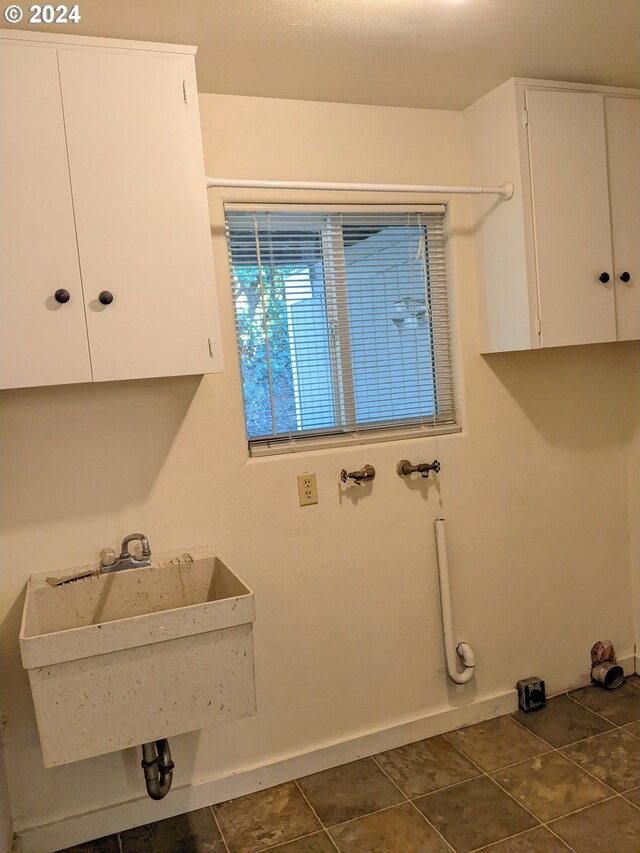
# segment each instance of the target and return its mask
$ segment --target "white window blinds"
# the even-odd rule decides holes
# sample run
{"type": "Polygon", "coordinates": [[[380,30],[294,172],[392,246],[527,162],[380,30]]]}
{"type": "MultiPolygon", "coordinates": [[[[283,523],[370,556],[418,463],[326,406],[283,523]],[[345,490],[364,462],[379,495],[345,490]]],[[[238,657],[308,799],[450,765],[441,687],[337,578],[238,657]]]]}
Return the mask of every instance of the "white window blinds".
{"type": "Polygon", "coordinates": [[[253,449],[336,434],[347,435],[412,426],[433,429],[455,424],[444,239],[444,206],[397,212],[395,208],[264,208],[230,205],[225,209],[248,440],[253,449]]]}

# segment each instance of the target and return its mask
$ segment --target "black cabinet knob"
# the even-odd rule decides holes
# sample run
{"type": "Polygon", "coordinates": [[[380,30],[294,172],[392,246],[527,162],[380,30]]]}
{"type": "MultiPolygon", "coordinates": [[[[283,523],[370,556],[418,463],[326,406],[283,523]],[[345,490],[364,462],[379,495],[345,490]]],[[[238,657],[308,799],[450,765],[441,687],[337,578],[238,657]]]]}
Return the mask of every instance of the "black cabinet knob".
{"type": "Polygon", "coordinates": [[[608,283],[610,279],[610,277],[609,273],[605,272],[604,272],[600,274],[599,278],[600,282],[604,283],[608,283]]]}
{"type": "Polygon", "coordinates": [[[630,281],[631,277],[629,272],[625,271],[621,273],[619,277],[621,282],[627,283],[630,281]]]}
{"type": "Polygon", "coordinates": [[[70,294],[68,290],[64,289],[59,289],[55,291],[54,297],[57,302],[61,304],[64,304],[70,301],[70,294]]]}
{"type": "Polygon", "coordinates": [[[100,303],[104,305],[110,305],[113,301],[114,298],[112,293],[106,290],[99,293],[98,298],[100,303]]]}

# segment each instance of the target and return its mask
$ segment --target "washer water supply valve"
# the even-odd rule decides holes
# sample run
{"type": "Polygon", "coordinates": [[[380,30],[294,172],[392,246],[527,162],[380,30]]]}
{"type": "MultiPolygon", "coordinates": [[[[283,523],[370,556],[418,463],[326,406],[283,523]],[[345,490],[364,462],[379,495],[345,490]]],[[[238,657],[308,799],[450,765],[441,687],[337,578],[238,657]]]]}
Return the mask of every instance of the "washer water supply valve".
{"type": "Polygon", "coordinates": [[[397,462],[396,471],[399,476],[408,476],[414,473],[418,473],[424,478],[428,478],[431,471],[439,473],[441,469],[441,466],[438,460],[435,460],[431,463],[418,463],[413,466],[409,460],[404,459],[397,462]]]}
{"type": "Polygon", "coordinates": [[[361,485],[363,481],[369,481],[374,479],[375,475],[375,469],[372,465],[366,464],[360,469],[352,472],[347,472],[346,468],[341,470],[340,477],[342,483],[346,483],[348,479],[352,479],[356,485],[361,485]]]}

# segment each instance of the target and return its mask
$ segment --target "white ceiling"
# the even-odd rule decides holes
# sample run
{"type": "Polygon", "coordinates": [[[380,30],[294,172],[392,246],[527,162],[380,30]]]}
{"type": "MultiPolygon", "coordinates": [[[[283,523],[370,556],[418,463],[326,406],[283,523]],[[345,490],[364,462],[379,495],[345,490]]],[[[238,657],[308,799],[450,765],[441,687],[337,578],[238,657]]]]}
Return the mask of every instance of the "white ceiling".
{"type": "Polygon", "coordinates": [[[273,97],[432,108],[460,109],[511,76],[640,87],[640,0],[78,0],[82,19],[79,25],[31,27],[47,31],[198,45],[197,66],[200,91],[273,97]]]}

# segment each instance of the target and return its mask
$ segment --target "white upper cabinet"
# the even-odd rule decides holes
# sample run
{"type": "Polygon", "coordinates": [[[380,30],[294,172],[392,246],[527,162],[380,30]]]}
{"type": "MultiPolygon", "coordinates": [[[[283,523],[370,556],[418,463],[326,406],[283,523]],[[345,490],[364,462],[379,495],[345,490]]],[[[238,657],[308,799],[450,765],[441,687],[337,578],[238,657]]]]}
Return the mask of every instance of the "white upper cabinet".
{"type": "Polygon", "coordinates": [[[70,185],[56,54],[56,49],[0,44],[0,388],[92,381],[70,185]]]}
{"type": "Polygon", "coordinates": [[[640,339],[640,99],[605,97],[605,112],[609,166],[609,183],[613,247],[613,266],[612,273],[615,284],[615,293],[619,341],[640,339]]]}
{"type": "Polygon", "coordinates": [[[609,212],[603,101],[601,96],[581,93],[538,91],[526,91],[526,101],[537,270],[539,307],[544,346],[557,346],[616,340],[616,329],[611,262],[611,234],[609,212]]]}
{"type": "Polygon", "coordinates": [[[134,43],[49,37],[55,44],[39,42],[42,35],[28,42],[0,41],[11,79],[2,78],[2,108],[7,141],[2,150],[2,195],[9,226],[0,237],[3,260],[8,250],[12,268],[3,262],[0,290],[6,309],[0,318],[2,387],[96,381],[207,373],[222,368],[207,200],[192,49],[134,43]],[[54,292],[61,288],[70,292],[69,301],[57,304],[54,292]],[[21,279],[15,295],[12,280],[21,279]]]}
{"type": "Polygon", "coordinates": [[[515,194],[509,202],[481,196],[473,202],[478,278],[482,352],[491,352],[603,342],[640,338],[640,263],[637,236],[640,232],[640,102],[631,90],[614,90],[552,83],[514,80],[467,109],[466,114],[472,183],[494,186],[513,179],[515,194]]]}

